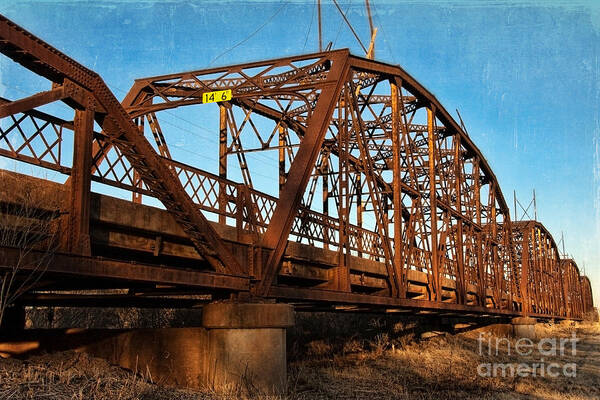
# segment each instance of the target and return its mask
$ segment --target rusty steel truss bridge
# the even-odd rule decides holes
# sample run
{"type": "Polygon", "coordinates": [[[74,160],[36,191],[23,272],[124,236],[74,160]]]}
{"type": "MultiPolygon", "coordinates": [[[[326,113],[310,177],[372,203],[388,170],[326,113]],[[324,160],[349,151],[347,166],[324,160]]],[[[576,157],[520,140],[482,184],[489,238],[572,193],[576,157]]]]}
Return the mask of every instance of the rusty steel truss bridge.
{"type": "MultiPolygon", "coordinates": [[[[425,87],[399,67],[355,56],[344,49],[230,66],[138,79],[120,103],[99,75],[0,15],[0,48],[3,55],[49,81],[49,90],[21,99],[0,99],[0,155],[65,175],[62,183],[4,171],[0,183],[17,182],[12,192],[19,193],[21,183],[33,183],[51,197],[62,199],[56,217],[61,242],[35,286],[21,297],[26,304],[152,306],[194,306],[221,299],[288,302],[303,310],[334,310],[581,319],[593,306],[590,282],[571,259],[562,258],[551,234],[538,221],[511,221],[509,209],[492,169],[463,128],[425,87]],[[219,164],[211,172],[173,159],[159,120],[162,112],[188,107],[212,120],[219,164]],[[92,182],[130,192],[127,201],[91,191],[92,182]],[[56,101],[75,115],[67,120],[35,109],[56,101]],[[248,159],[250,153],[273,154],[271,167],[256,168],[248,159]],[[257,176],[272,175],[274,196],[256,188],[257,176]],[[143,198],[159,200],[162,208],[143,204],[143,198]],[[206,104],[213,95],[230,100],[206,104]],[[231,180],[233,167],[239,179],[231,180]]],[[[43,250],[33,248],[24,255],[17,247],[0,247],[0,269],[22,261],[24,274],[34,267],[43,250]]],[[[7,205],[19,201],[9,195],[0,200],[7,205]]],[[[36,207],[51,211],[52,206],[41,201],[36,207]]]]}

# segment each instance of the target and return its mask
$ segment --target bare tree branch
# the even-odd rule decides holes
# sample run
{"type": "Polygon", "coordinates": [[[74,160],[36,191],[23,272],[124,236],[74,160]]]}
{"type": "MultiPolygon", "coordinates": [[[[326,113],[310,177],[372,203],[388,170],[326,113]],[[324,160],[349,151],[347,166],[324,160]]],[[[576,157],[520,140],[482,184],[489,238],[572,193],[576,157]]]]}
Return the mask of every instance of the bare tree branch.
{"type": "Polygon", "coordinates": [[[0,265],[0,326],[7,307],[13,303],[22,295],[36,286],[51,261],[58,246],[59,219],[61,202],[55,195],[45,189],[44,184],[32,179],[23,179],[18,175],[0,171],[0,180],[2,184],[0,188],[0,246],[19,249],[19,257],[13,265],[0,265]],[[40,252],[33,265],[27,265],[27,271],[23,262],[33,250],[40,252]]]}

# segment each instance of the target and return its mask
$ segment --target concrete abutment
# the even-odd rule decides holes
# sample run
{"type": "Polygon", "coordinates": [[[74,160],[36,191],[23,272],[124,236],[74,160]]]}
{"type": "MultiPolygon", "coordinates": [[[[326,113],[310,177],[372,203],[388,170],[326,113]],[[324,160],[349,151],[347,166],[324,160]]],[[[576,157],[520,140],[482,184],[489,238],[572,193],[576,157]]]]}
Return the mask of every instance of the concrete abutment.
{"type": "Polygon", "coordinates": [[[60,351],[71,350],[87,353],[149,377],[156,383],[194,388],[209,388],[218,391],[240,391],[250,390],[256,393],[275,394],[285,393],[287,380],[286,329],[294,325],[294,311],[292,305],[271,303],[213,303],[203,307],[202,327],[141,329],[78,329],[26,330],[17,336],[11,335],[0,338],[0,356],[23,356],[42,351],[60,351]]]}
{"type": "Polygon", "coordinates": [[[210,386],[216,388],[242,384],[248,384],[262,392],[285,393],[287,380],[286,337],[286,328],[294,325],[293,307],[286,304],[260,304],[214,303],[203,307],[203,325],[207,335],[207,351],[204,357],[204,380],[210,386]]]}
{"type": "Polygon", "coordinates": [[[537,321],[535,318],[525,317],[516,317],[511,320],[511,324],[513,329],[513,333],[514,337],[519,338],[526,338],[534,340],[536,339],[536,333],[535,328],[537,321]]]}

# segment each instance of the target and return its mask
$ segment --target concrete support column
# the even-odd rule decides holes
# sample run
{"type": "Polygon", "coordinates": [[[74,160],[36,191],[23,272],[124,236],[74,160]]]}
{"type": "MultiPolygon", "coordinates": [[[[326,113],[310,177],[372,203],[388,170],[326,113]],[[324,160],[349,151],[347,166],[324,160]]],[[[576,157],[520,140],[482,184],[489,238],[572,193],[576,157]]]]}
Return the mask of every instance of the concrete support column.
{"type": "Polygon", "coordinates": [[[510,320],[513,327],[513,335],[518,338],[528,338],[534,340],[536,339],[535,329],[535,325],[537,321],[535,318],[525,317],[517,317],[510,320]]]}
{"type": "Polygon", "coordinates": [[[207,332],[208,340],[207,354],[204,359],[205,364],[203,370],[206,374],[205,383],[217,389],[228,386],[251,385],[252,388],[264,393],[284,393],[286,389],[287,375],[286,344],[286,328],[293,326],[294,322],[293,306],[285,304],[214,303],[203,307],[203,325],[207,332]]]}
{"type": "MultiPolygon", "coordinates": [[[[234,393],[248,391],[268,395],[285,393],[287,377],[286,342],[286,329],[294,324],[293,307],[285,304],[213,303],[203,307],[203,327],[144,329],[110,329],[88,330],[83,329],[26,331],[15,335],[0,335],[0,353],[7,355],[17,355],[32,351],[59,351],[70,350],[86,352],[133,371],[149,373],[155,382],[194,388],[210,388],[234,393]]],[[[23,326],[24,314],[10,307],[6,322],[11,327],[23,326]]]]}

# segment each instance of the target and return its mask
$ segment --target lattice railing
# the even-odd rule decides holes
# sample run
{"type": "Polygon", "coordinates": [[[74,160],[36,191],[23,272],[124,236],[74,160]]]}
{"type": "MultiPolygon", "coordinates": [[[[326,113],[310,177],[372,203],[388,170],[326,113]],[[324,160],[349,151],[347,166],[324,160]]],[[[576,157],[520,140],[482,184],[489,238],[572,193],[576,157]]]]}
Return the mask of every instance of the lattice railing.
{"type": "Polygon", "coordinates": [[[69,164],[64,165],[63,149],[62,145],[65,125],[69,124],[68,122],[37,111],[33,110],[23,113],[15,114],[2,119],[0,123],[0,155],[46,168],[63,172],[70,171],[69,164]]]}
{"type": "MultiPolygon", "coordinates": [[[[243,185],[219,177],[209,172],[169,159],[164,160],[170,166],[179,179],[190,198],[204,211],[232,218],[238,218],[240,204],[245,204],[242,216],[243,229],[261,234],[265,232],[274,212],[277,202],[277,198],[255,190],[248,190],[250,201],[239,201],[243,185]]],[[[298,215],[294,221],[291,232],[291,239],[323,247],[339,248],[339,222],[336,218],[305,208],[300,208],[298,215]]],[[[108,147],[105,142],[99,141],[101,148],[105,150],[102,155],[95,160],[96,168],[93,179],[105,184],[148,195],[152,195],[142,183],[136,180],[133,168],[115,147],[108,147]]],[[[384,254],[380,236],[372,231],[351,225],[348,229],[349,247],[353,254],[358,254],[366,258],[383,258],[384,254]]]]}

